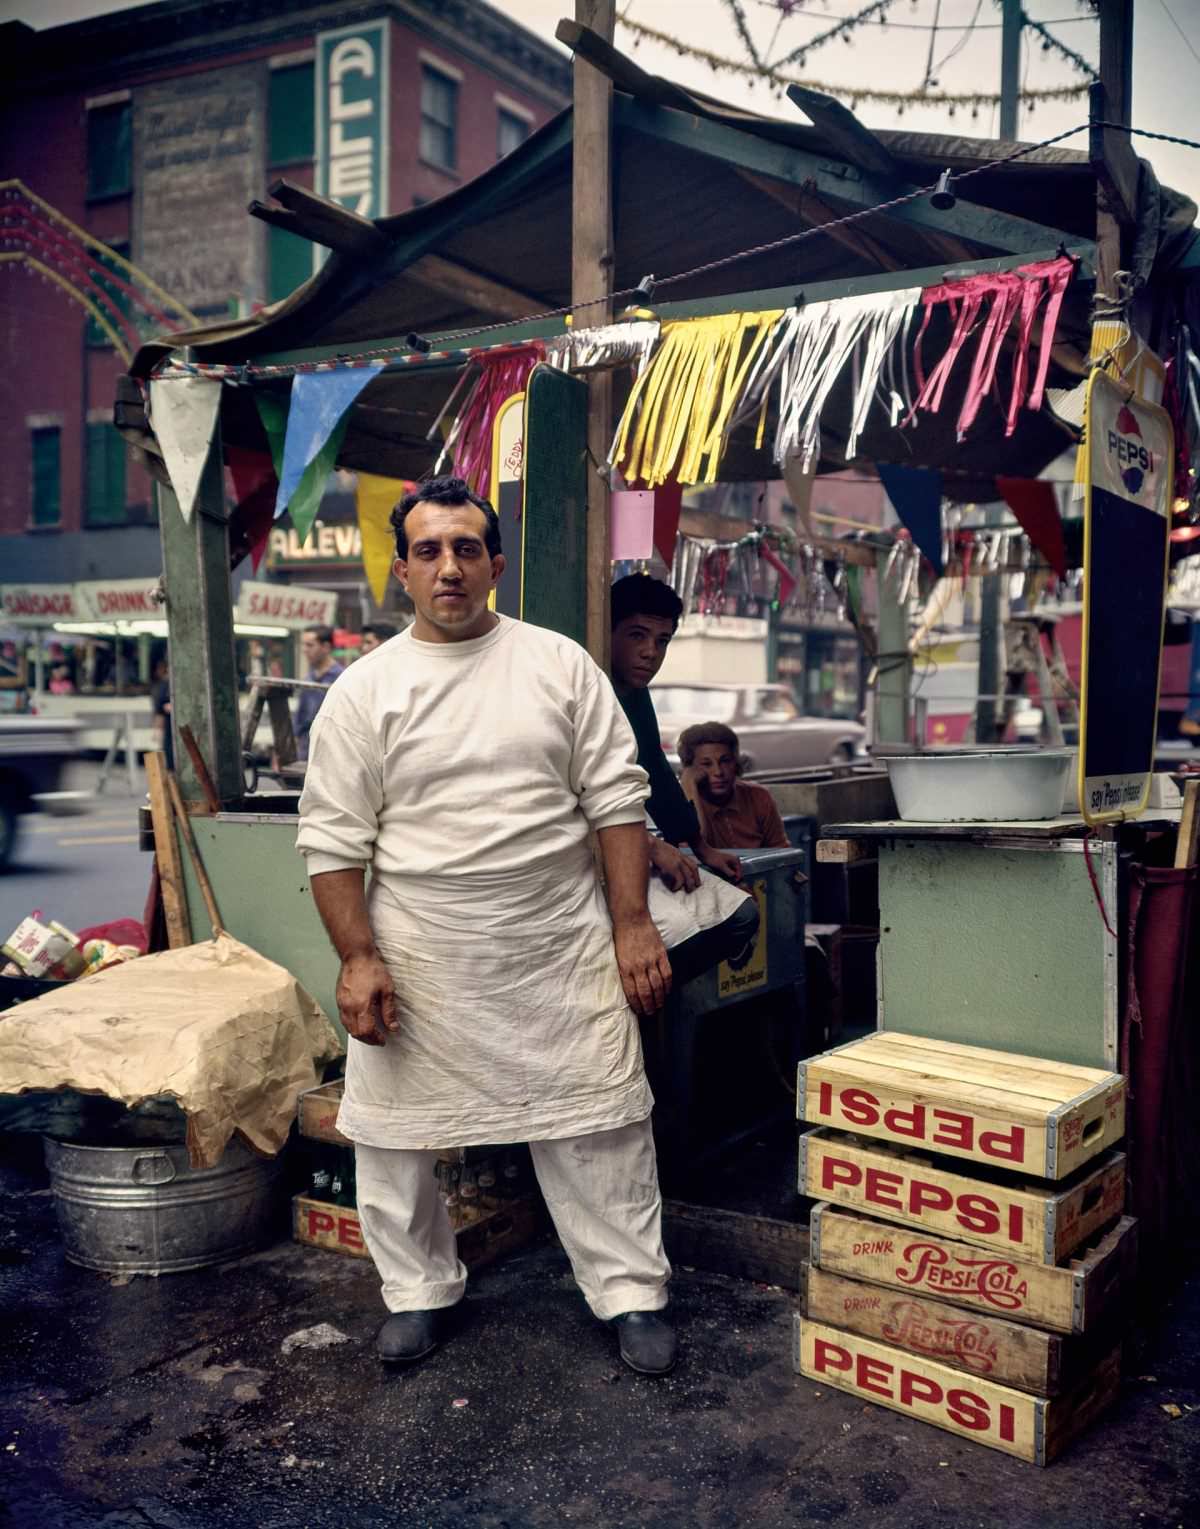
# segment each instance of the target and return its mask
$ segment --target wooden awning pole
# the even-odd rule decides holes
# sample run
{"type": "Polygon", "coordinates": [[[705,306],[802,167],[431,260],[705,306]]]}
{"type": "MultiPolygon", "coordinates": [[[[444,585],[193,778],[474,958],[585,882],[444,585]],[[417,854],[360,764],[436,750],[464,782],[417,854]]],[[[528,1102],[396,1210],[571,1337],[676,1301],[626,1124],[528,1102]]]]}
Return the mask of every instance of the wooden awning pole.
{"type": "MultiPolygon", "coordinates": [[[[576,54],[573,69],[572,303],[590,305],[575,308],[574,325],[588,328],[611,320],[611,303],[592,305],[589,301],[612,291],[614,264],[611,197],[611,81],[576,54]]],[[[608,485],[596,469],[605,462],[612,436],[612,385],[609,373],[590,376],[587,437],[589,454],[587,509],[587,647],[594,660],[607,670],[609,655],[610,530],[608,485]]],[[[575,20],[611,43],[615,32],[615,0],[575,0],[575,20]]]]}

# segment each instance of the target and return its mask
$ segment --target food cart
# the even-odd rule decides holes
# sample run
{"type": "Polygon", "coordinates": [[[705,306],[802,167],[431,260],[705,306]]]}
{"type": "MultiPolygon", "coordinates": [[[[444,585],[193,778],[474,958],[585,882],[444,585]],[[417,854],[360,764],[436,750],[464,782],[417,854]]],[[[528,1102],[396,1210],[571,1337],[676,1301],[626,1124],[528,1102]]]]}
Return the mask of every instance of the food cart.
{"type": "MultiPolygon", "coordinates": [[[[1074,436],[1044,403],[1088,377],[1097,264],[1095,176],[1087,155],[1053,143],[1024,147],[903,132],[873,135],[824,96],[795,93],[812,125],[736,113],[649,75],[578,27],[567,40],[611,82],[612,243],[602,251],[607,291],[590,300],[571,284],[573,115],[562,113],[486,174],[435,203],[375,222],[282,181],[252,213],[329,251],[316,276],[258,316],[145,344],[117,398],[117,424],[157,471],[177,726],[189,725],[212,774],[213,811],[190,760],[178,757],[197,842],[227,928],[295,973],[332,1014],[335,966],[294,853],[295,795],[246,795],[237,714],[228,546],[242,528],[226,501],[222,467],[231,452],[254,456],[275,476],[280,513],[315,460],[290,457],[285,422],[319,395],[343,402],[315,464],[352,470],[377,507],[392,484],[429,474],[448,439],[454,464],[480,463],[479,485],[494,493],[517,572],[500,592],[500,608],[581,639],[603,660],[609,568],[607,506],[614,470],[642,486],[785,478],[797,513],[788,531],[682,515],[664,559],[689,605],[720,609],[736,587],[766,608],[826,580],[854,614],[865,580],[876,580],[877,622],[859,624],[874,672],[875,738],[900,743],[911,737],[916,603],[933,563],[944,581],[978,574],[1051,585],[1044,540],[1010,520],[986,535],[943,522],[940,507],[998,502],[997,478],[1032,482],[1074,436]],[[831,540],[812,531],[805,512],[814,476],[853,460],[936,475],[934,542],[912,529],[831,540]],[[187,454],[166,440],[170,392],[191,398],[203,448],[187,454]],[[517,399],[519,427],[501,452],[501,412],[517,399]],[[806,373],[803,346],[820,334],[819,365],[806,373]],[[610,293],[630,307],[609,323],[610,293]]],[[[973,937],[991,949],[1006,909],[1031,891],[1024,869],[1052,867],[1043,895],[1059,920],[1078,921],[1100,1049],[1112,1051],[1118,934],[1103,934],[1091,891],[1062,906],[1054,876],[1080,869],[1089,854],[1036,855],[1020,844],[1011,889],[980,913],[973,937]]],[[[1161,295],[1198,265],[1190,202],[1152,186],[1153,228],[1135,251],[1141,289],[1161,295]]],[[[1116,911],[1122,843],[1116,832],[1098,849],[1100,898],[1116,911]]],[[[189,880],[192,935],[207,934],[203,903],[189,880]]],[[[951,906],[956,866],[942,859],[951,906]]]]}

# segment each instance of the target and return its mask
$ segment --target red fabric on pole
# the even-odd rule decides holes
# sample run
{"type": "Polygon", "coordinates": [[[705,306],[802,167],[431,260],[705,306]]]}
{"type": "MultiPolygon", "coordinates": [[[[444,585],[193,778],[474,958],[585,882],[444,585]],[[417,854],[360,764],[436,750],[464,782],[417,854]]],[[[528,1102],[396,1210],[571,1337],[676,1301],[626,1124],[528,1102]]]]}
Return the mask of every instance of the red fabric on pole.
{"type": "Polygon", "coordinates": [[[1066,577],[1066,549],[1062,523],[1053,486],[1046,482],[1016,478],[997,477],[997,488],[1036,548],[1040,551],[1061,579],[1066,577]]]}
{"type": "Polygon", "coordinates": [[[257,572],[266,548],[273,519],[278,482],[269,453],[231,445],[224,449],[236,508],[231,521],[231,538],[240,533],[249,549],[253,568],[257,572]]]}
{"type": "Polygon", "coordinates": [[[672,566],[681,513],[683,489],[679,483],[671,481],[657,486],[654,490],[654,509],[653,540],[655,549],[669,570],[672,566]]]}
{"type": "Polygon", "coordinates": [[[783,562],[764,542],[760,542],[758,548],[760,557],[778,573],[777,601],[781,607],[787,604],[796,587],[797,582],[796,578],[783,562]]]}
{"type": "Polygon", "coordinates": [[[1190,1213],[1195,1190],[1195,1100],[1178,1091],[1174,1082],[1194,1069],[1198,1029],[1184,1002],[1197,869],[1158,868],[1135,864],[1131,872],[1127,937],[1129,977],[1120,1037],[1120,1069],[1128,1078],[1127,1134],[1130,1160],[1131,1211],[1140,1219],[1143,1247],[1161,1249],[1175,1229],[1171,1223],[1190,1213]],[[1179,1193],[1180,1183],[1190,1181],[1191,1193],[1179,1193]]]}

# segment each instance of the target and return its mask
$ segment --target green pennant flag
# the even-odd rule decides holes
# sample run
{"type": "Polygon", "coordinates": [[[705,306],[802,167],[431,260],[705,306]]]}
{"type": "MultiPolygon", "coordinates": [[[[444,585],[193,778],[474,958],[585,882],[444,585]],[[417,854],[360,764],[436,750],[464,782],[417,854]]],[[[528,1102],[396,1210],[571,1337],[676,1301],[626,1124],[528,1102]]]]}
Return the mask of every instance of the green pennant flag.
{"type": "MultiPolygon", "coordinates": [[[[343,417],[318,454],[305,470],[287,506],[301,546],[306,541],[317,514],[329,474],[335,462],[346,428],[347,418],[343,417]]],[[[255,393],[255,400],[267,440],[277,479],[282,476],[289,407],[278,395],[262,390],[255,393]]]]}

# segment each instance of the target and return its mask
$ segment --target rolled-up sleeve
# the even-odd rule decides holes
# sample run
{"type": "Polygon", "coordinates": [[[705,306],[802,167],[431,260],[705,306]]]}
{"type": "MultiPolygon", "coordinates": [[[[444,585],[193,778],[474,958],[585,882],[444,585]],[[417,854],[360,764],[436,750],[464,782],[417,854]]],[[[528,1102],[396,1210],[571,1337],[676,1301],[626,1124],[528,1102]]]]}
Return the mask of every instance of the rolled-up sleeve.
{"type": "Polygon", "coordinates": [[[649,786],[646,772],[638,765],[636,740],[607,677],[591,664],[583,679],[583,692],[576,709],[569,784],[579,800],[585,818],[593,829],[644,822],[649,786]]]}
{"type": "Polygon", "coordinates": [[[300,825],[296,846],[304,856],[309,876],[345,869],[366,869],[372,861],[382,803],[382,761],[379,743],[353,728],[324,708],[313,723],[309,761],[299,808],[300,825]]]}

